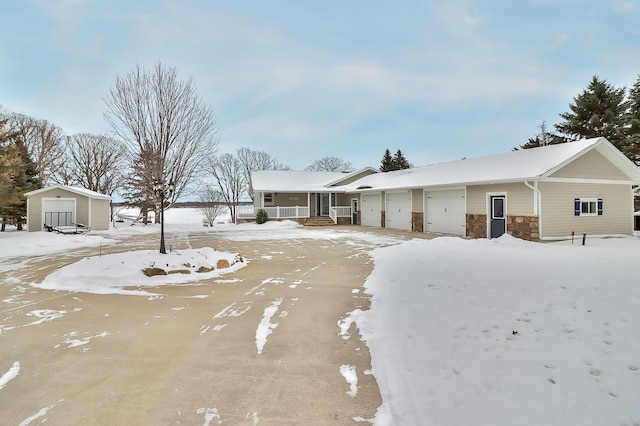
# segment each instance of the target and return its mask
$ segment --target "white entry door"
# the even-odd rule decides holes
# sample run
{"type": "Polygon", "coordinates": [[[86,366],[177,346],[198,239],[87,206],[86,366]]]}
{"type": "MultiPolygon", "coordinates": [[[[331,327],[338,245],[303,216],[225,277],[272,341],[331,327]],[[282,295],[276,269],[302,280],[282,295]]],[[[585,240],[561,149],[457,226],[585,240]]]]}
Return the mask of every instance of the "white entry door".
{"type": "Polygon", "coordinates": [[[381,225],[381,193],[375,193],[371,194],[361,194],[361,204],[360,208],[361,212],[361,225],[365,226],[380,227],[381,225]]]}
{"type": "Polygon", "coordinates": [[[411,191],[403,191],[399,192],[390,192],[386,193],[386,204],[385,209],[386,227],[392,229],[406,230],[411,231],[412,227],[411,220],[411,205],[412,207],[411,191]]]}
{"type": "Polygon", "coordinates": [[[425,232],[454,234],[455,235],[466,235],[465,194],[465,190],[460,190],[432,191],[425,192],[425,232]]]}

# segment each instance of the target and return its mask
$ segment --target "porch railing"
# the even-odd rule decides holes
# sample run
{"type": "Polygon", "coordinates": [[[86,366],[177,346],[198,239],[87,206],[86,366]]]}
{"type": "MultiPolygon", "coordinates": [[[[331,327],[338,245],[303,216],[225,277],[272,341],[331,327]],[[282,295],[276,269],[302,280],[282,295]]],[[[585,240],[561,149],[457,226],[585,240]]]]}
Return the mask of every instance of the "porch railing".
{"type": "Polygon", "coordinates": [[[266,211],[269,218],[276,219],[286,219],[305,218],[309,217],[309,208],[306,206],[301,206],[283,207],[279,206],[273,207],[268,207],[238,206],[236,213],[238,219],[255,219],[257,211],[261,209],[266,211]]]}
{"type": "MultiPolygon", "coordinates": [[[[310,216],[309,208],[306,206],[300,206],[284,207],[280,206],[270,207],[238,206],[236,212],[237,219],[255,219],[257,211],[261,209],[265,210],[269,218],[276,219],[286,219],[309,218],[310,216]]],[[[352,211],[350,206],[334,206],[329,209],[329,216],[337,225],[339,217],[351,217],[352,211]]]]}
{"type": "Polygon", "coordinates": [[[334,206],[329,209],[329,215],[333,222],[337,224],[338,222],[338,217],[351,217],[351,207],[349,206],[334,206]]]}

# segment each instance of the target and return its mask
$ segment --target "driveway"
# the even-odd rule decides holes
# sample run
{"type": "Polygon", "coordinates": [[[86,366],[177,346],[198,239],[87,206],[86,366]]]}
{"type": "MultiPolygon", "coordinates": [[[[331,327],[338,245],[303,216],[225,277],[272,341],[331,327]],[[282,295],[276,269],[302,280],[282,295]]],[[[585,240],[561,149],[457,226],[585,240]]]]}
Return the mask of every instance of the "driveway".
{"type": "MultiPolygon", "coordinates": [[[[157,296],[102,295],[48,291],[29,286],[59,267],[96,254],[95,248],[30,259],[14,269],[0,274],[0,377],[18,360],[20,372],[0,389],[0,414],[3,424],[39,424],[46,419],[47,425],[168,425],[172,424],[195,425],[235,424],[290,425],[354,424],[357,419],[372,419],[381,400],[376,380],[370,373],[370,356],[355,327],[350,328],[351,337],[340,335],[339,321],[356,308],[367,309],[369,302],[361,287],[372,266],[366,253],[374,246],[392,244],[417,234],[383,232],[350,227],[297,230],[296,238],[270,234],[258,240],[231,233],[205,232],[167,234],[167,240],[176,250],[209,246],[221,251],[237,252],[249,261],[246,267],[223,277],[193,284],[153,289],[157,296]],[[352,388],[340,366],[355,366],[357,389],[352,388]]],[[[157,247],[157,234],[123,238],[117,243],[102,249],[105,253],[157,247]]]]}

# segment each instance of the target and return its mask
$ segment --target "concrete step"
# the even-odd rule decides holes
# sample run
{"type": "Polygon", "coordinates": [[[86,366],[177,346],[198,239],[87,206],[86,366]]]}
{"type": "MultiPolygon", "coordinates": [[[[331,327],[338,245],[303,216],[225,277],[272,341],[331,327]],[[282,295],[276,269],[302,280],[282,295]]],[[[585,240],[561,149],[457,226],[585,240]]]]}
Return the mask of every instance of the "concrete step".
{"type": "Polygon", "coordinates": [[[335,224],[331,218],[327,217],[313,217],[305,220],[304,225],[305,226],[331,226],[335,225],[335,224]]]}

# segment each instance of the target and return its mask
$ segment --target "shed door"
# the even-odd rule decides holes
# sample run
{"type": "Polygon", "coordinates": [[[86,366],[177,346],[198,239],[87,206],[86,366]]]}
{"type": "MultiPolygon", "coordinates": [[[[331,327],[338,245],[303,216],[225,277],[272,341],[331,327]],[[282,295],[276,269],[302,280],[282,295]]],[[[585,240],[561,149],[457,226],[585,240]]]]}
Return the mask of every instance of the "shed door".
{"type": "Polygon", "coordinates": [[[400,192],[390,192],[386,193],[386,207],[385,205],[386,228],[405,230],[411,231],[411,209],[412,203],[410,191],[404,191],[400,192]]]}
{"type": "Polygon", "coordinates": [[[463,188],[462,190],[430,191],[425,193],[425,232],[453,234],[456,235],[466,235],[465,196],[465,192],[463,188]]]}
{"type": "Polygon", "coordinates": [[[44,224],[52,226],[71,226],[75,221],[75,204],[74,200],[64,199],[43,199],[43,216],[44,224]]]}
{"type": "Polygon", "coordinates": [[[381,202],[380,193],[375,193],[373,194],[362,194],[361,199],[361,204],[360,208],[361,212],[361,225],[366,226],[381,227],[381,202]]]}

